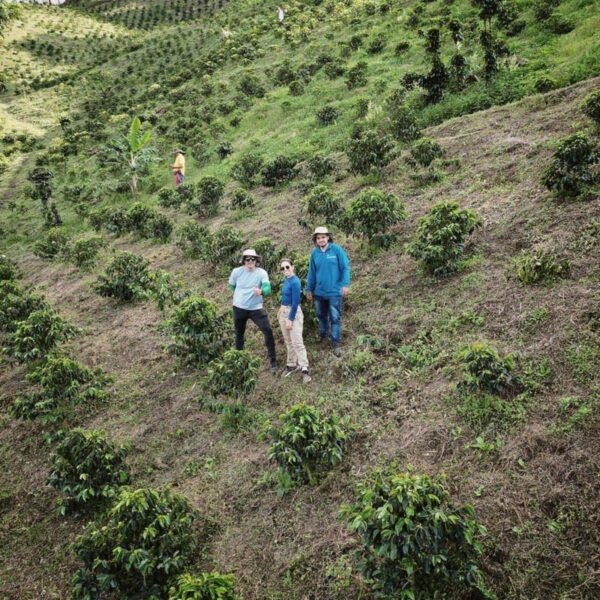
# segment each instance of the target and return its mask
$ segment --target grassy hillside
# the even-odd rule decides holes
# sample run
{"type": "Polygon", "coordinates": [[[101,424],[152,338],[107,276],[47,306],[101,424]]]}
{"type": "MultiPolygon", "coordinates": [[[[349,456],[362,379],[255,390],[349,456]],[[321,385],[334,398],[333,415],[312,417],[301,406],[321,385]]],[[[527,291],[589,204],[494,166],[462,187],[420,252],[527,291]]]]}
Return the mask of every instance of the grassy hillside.
{"type": "MultiPolygon", "coordinates": [[[[377,466],[442,476],[455,504],[472,503],[477,520],[487,528],[481,561],[486,583],[498,598],[584,600],[600,596],[599,522],[600,308],[600,196],[596,179],[577,199],[551,193],[539,182],[560,140],[580,130],[597,141],[598,129],[581,109],[581,102],[600,87],[600,13],[596,2],[568,0],[544,10],[543,3],[514,2],[512,16],[492,19],[491,30],[509,49],[490,78],[485,77],[479,10],[466,1],[288,3],[283,27],[277,24],[276,5],[263,2],[95,2],[83,0],[58,8],[26,6],[2,31],[0,62],[0,250],[18,265],[18,284],[40,295],[81,332],[61,346],[68,356],[112,376],[106,399],[69,408],[56,423],[16,418],[11,409],[17,397],[36,389],[24,379],[31,368],[3,354],[0,370],[0,598],[69,598],[71,577],[79,566],[71,545],[94,514],[82,509],[60,517],[54,510],[60,494],[46,485],[51,455],[64,433],[75,427],[105,430],[110,441],[129,444],[132,487],[172,488],[202,513],[193,530],[198,544],[189,572],[235,573],[238,591],[246,600],[374,598],[353,557],[359,540],[337,516],[341,505],[355,502],[356,488],[377,466]],[[95,293],[94,284],[118,251],[133,251],[191,291],[229,311],[228,265],[210,263],[210,256],[192,259],[182,251],[182,228],[191,220],[214,231],[233,225],[248,246],[267,236],[279,251],[294,252],[301,260],[311,251],[310,228],[321,221],[307,213],[306,199],[317,183],[327,186],[346,208],[369,186],[397,196],[409,217],[393,226],[394,242],[383,250],[347,233],[341,221],[330,223],[337,241],[347,249],[352,265],[352,290],[344,306],[342,360],[318,343],[314,324],[304,327],[313,380],[310,385],[269,375],[261,335],[250,325],[246,347],[263,360],[256,389],[242,400],[245,409],[223,413],[206,401],[205,370],[188,367],[167,350],[172,341],[163,324],[177,308],[169,303],[161,311],[151,299],[125,304],[95,293]],[[357,429],[341,463],[314,485],[300,485],[280,494],[264,431],[292,406],[304,400],[326,414],[346,415],[357,429]],[[454,201],[479,215],[483,224],[468,237],[458,272],[443,279],[426,274],[406,251],[422,217],[440,200],[454,201]],[[126,169],[109,163],[105,147],[126,133],[137,114],[158,160],[140,171],[140,202],[166,216],[174,231],[164,240],[118,229],[133,201],[126,169]],[[465,392],[463,348],[485,341],[503,357],[513,355],[519,385],[507,394],[465,392]],[[197,201],[201,179],[216,176],[226,187],[216,215],[205,215],[193,201],[166,207],[173,146],[186,149],[186,183],[197,201]],[[253,208],[230,210],[233,192],[242,185],[232,169],[250,151],[266,164],[283,155],[296,170],[288,182],[245,185],[256,200],[253,208]],[[429,73],[432,58],[425,50],[431,28],[441,30],[440,58],[450,75],[440,101],[432,102],[405,75],[429,73]],[[91,265],[76,266],[73,251],[42,259],[39,243],[59,230],[70,244],[97,236],[103,245],[91,265]],[[370,130],[391,145],[384,161],[363,173],[353,172],[349,145],[370,130]],[[36,167],[52,173],[51,198],[62,223],[51,228],[30,177],[36,167]],[[428,167],[419,164],[419,142],[397,134],[407,113],[422,136],[437,143],[443,152],[428,167]],[[548,252],[558,271],[551,280],[530,284],[524,273],[538,252],[548,252]],[[450,60],[459,52],[468,64],[461,79],[452,71],[450,60]],[[457,19],[462,40],[454,44],[449,23],[457,19]],[[333,171],[321,176],[313,166],[329,161],[333,171]],[[331,123],[316,113],[330,106],[331,123]]],[[[475,591],[446,589],[450,598],[483,597],[475,591]]],[[[266,301],[272,324],[276,327],[277,300],[266,301]]],[[[283,340],[276,330],[278,359],[284,362],[283,340]]]]}

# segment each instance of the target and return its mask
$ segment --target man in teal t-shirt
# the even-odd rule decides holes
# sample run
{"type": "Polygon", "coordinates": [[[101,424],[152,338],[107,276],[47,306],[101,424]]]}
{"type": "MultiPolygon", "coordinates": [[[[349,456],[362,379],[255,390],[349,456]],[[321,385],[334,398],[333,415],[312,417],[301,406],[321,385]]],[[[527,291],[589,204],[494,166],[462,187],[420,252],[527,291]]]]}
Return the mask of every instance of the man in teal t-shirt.
{"type": "Polygon", "coordinates": [[[270,369],[272,373],[277,373],[275,342],[267,312],[263,307],[263,297],[270,294],[271,288],[267,271],[257,266],[260,262],[260,256],[256,254],[254,249],[243,250],[241,262],[243,266],[233,269],[229,279],[229,286],[233,293],[233,317],[236,339],[236,350],[243,350],[244,346],[247,320],[251,319],[263,333],[270,363],[270,369]]]}
{"type": "Polygon", "coordinates": [[[344,250],[333,242],[331,234],[326,227],[317,227],[313,234],[313,241],[316,247],[311,251],[306,289],[306,296],[308,300],[312,300],[314,295],[315,309],[319,322],[321,342],[330,335],[334,354],[339,357],[342,353],[339,347],[341,336],[341,321],[342,297],[348,295],[350,282],[350,266],[348,258],[344,250]]]}

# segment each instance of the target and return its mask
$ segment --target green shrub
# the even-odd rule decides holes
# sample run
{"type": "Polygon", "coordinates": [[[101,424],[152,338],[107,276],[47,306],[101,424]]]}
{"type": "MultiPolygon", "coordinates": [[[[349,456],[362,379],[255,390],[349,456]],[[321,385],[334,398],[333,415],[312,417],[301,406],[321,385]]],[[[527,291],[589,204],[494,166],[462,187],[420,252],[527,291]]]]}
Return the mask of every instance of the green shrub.
{"type": "Polygon", "coordinates": [[[394,138],[403,142],[410,142],[417,139],[422,135],[417,125],[416,116],[413,110],[405,104],[395,105],[391,105],[387,104],[387,113],[390,126],[390,131],[394,138]]]}
{"type": "Polygon", "coordinates": [[[170,219],[160,212],[139,202],[132,204],[125,214],[124,223],[118,226],[118,230],[137,232],[142,238],[157,238],[163,241],[167,241],[173,229],[173,224],[170,219]]]}
{"type": "Polygon", "coordinates": [[[95,262],[99,252],[105,245],[104,239],[100,236],[90,236],[90,237],[78,239],[73,244],[69,246],[66,252],[68,257],[78,268],[85,269],[91,268],[95,262]]]}
{"type": "Polygon", "coordinates": [[[294,483],[316,483],[321,472],[341,462],[346,444],[353,438],[354,428],[350,426],[348,418],[339,419],[335,414],[324,418],[315,407],[302,403],[292,407],[287,413],[280,416],[281,428],[271,427],[268,432],[271,442],[268,454],[270,460],[275,460],[282,475],[294,483]]]}
{"type": "Polygon", "coordinates": [[[179,189],[184,186],[180,186],[177,188],[165,187],[159,190],[158,195],[159,203],[161,207],[168,208],[180,208],[183,202],[184,198],[182,193],[179,193],[179,189]]]}
{"type": "Polygon", "coordinates": [[[208,261],[214,266],[230,267],[239,266],[239,261],[241,250],[245,243],[245,240],[239,231],[228,225],[223,225],[213,233],[209,250],[208,261]]]}
{"type": "Polygon", "coordinates": [[[410,46],[409,42],[403,41],[404,42],[400,42],[395,46],[394,51],[395,56],[399,56],[403,54],[409,50],[410,46]]]}
{"type": "Polygon", "coordinates": [[[596,90],[590,94],[586,97],[581,105],[581,109],[585,115],[586,115],[596,123],[596,125],[600,125],[600,90],[596,90]]]}
{"type": "Polygon", "coordinates": [[[386,37],[382,34],[377,34],[374,38],[370,40],[367,46],[366,50],[368,54],[372,55],[381,53],[384,50],[387,43],[386,37]]]}
{"type": "Polygon", "coordinates": [[[304,93],[305,89],[305,83],[301,80],[293,80],[289,85],[289,91],[290,95],[295,96],[300,96],[304,93]]]}
{"type": "Polygon", "coordinates": [[[99,368],[93,371],[77,362],[62,356],[48,356],[45,362],[26,376],[28,382],[39,386],[39,390],[17,397],[11,409],[12,414],[18,418],[31,420],[40,416],[44,422],[55,422],[68,415],[74,407],[89,402],[106,400],[107,394],[102,390],[110,381],[99,368]]]}
{"type": "Polygon", "coordinates": [[[367,188],[360,193],[358,197],[350,202],[345,221],[348,232],[356,236],[366,238],[369,245],[388,248],[394,239],[394,235],[389,233],[389,229],[393,226],[407,218],[407,214],[403,205],[396,196],[390,193],[386,194],[374,188],[367,188]]]}
{"type": "Polygon", "coordinates": [[[95,291],[102,296],[111,297],[124,302],[133,302],[147,298],[151,291],[151,278],[148,268],[149,260],[129,252],[123,252],[116,256],[106,269],[105,275],[100,275],[94,287],[95,291]]]}
{"type": "Polygon", "coordinates": [[[554,79],[550,77],[546,76],[542,76],[537,79],[534,84],[534,90],[538,93],[545,93],[550,91],[559,87],[558,82],[554,79]]]}
{"type": "Polygon", "coordinates": [[[14,358],[20,363],[24,363],[43,359],[61,343],[73,337],[79,330],[65,321],[59,316],[46,309],[32,311],[24,321],[18,322],[14,331],[6,337],[6,346],[1,350],[7,355],[14,358]]]}
{"type": "Polygon", "coordinates": [[[523,250],[521,256],[513,260],[517,278],[523,285],[528,285],[551,281],[567,276],[570,270],[570,264],[567,260],[559,261],[554,253],[550,251],[546,251],[539,249],[532,254],[528,254],[523,250]]]}
{"type": "Polygon", "coordinates": [[[54,174],[49,170],[42,166],[38,166],[29,174],[28,179],[33,185],[32,196],[33,199],[39,199],[42,203],[45,206],[50,198],[53,190],[53,182],[54,174]]]}
{"type": "Polygon", "coordinates": [[[329,188],[323,185],[316,185],[310,192],[307,198],[306,203],[307,211],[310,216],[314,218],[321,217],[325,223],[331,224],[335,223],[342,211],[342,206],[340,198],[333,193],[329,188]]]}
{"type": "Polygon", "coordinates": [[[329,157],[318,154],[310,159],[307,164],[308,171],[315,180],[320,180],[331,174],[335,171],[335,162],[329,157]]]}
{"type": "Polygon", "coordinates": [[[265,94],[265,88],[258,76],[252,73],[245,73],[241,79],[238,88],[242,93],[249,97],[263,98],[265,94]]]}
{"type": "Polygon", "coordinates": [[[0,282],[5,281],[10,281],[16,279],[18,275],[16,264],[10,259],[6,255],[2,254],[0,257],[0,282]]]}
{"type": "Polygon", "coordinates": [[[546,187],[554,192],[573,197],[580,195],[586,187],[598,181],[598,169],[594,167],[600,162],[600,154],[597,143],[582,132],[579,132],[561,141],[553,155],[552,161],[543,174],[541,182],[546,187]]]}
{"type": "Polygon", "coordinates": [[[203,573],[198,576],[194,576],[187,574],[182,575],[177,578],[176,585],[170,588],[169,595],[169,600],[239,600],[235,593],[235,586],[236,580],[234,575],[222,575],[216,571],[212,573],[203,573]]]}
{"type": "Polygon", "coordinates": [[[216,151],[218,157],[222,160],[233,153],[233,147],[230,141],[223,141],[218,144],[216,151]]]}
{"type": "Polygon", "coordinates": [[[212,236],[207,226],[198,224],[197,222],[190,220],[182,225],[177,231],[176,241],[176,245],[182,250],[184,257],[193,259],[206,258],[209,256],[212,236]]]}
{"type": "Polygon", "coordinates": [[[205,298],[198,296],[190,296],[181,302],[175,309],[167,324],[167,330],[174,336],[175,342],[171,347],[171,351],[183,358],[185,362],[197,366],[204,366],[210,361],[216,359],[231,346],[231,330],[226,315],[218,315],[216,306],[205,298]]]}
{"type": "Polygon", "coordinates": [[[317,111],[316,116],[318,122],[322,125],[329,125],[335,123],[339,116],[339,111],[334,106],[330,105],[326,105],[317,111]]]}
{"type": "Polygon", "coordinates": [[[419,219],[416,234],[412,242],[406,245],[407,254],[420,261],[425,271],[435,276],[445,277],[450,275],[458,270],[463,253],[465,239],[476,228],[481,226],[481,220],[473,210],[461,209],[457,203],[444,201],[433,206],[429,216],[419,219]]]}
{"type": "Polygon", "coordinates": [[[520,385],[520,381],[513,373],[515,366],[515,357],[511,355],[501,358],[496,350],[484,342],[478,342],[462,349],[458,356],[465,374],[465,379],[459,383],[459,388],[471,391],[486,391],[493,394],[502,395],[513,390],[520,385]]]}
{"type": "Polygon", "coordinates": [[[27,294],[14,281],[4,280],[0,282],[0,331],[11,332],[15,331],[19,322],[26,320],[32,312],[42,310],[48,310],[49,306],[42,296],[38,296],[27,294]]]}
{"type": "Polygon", "coordinates": [[[561,0],[536,0],[533,5],[533,12],[535,20],[539,22],[545,21],[550,18],[555,8],[559,5],[561,0]]]}
{"type": "Polygon", "coordinates": [[[233,165],[231,169],[231,176],[245,186],[252,187],[259,181],[261,169],[263,165],[263,158],[259,155],[255,153],[248,153],[238,159],[233,165]]]}
{"type": "Polygon", "coordinates": [[[260,359],[253,359],[248,351],[228,350],[218,359],[213,361],[209,366],[207,376],[204,383],[206,390],[214,397],[223,396],[236,399],[251,394],[256,385],[260,363],[260,359]]]}
{"type": "Polygon", "coordinates": [[[260,267],[267,271],[269,273],[280,273],[280,267],[279,267],[281,260],[289,254],[287,247],[277,249],[273,241],[270,238],[264,237],[257,239],[254,243],[254,248],[259,256],[261,257],[260,267]]]}
{"type": "Polygon", "coordinates": [[[224,194],[225,184],[215,177],[204,177],[197,183],[197,198],[190,203],[190,207],[194,209],[199,215],[204,217],[217,215],[219,203],[224,194]]]}
{"type": "Polygon", "coordinates": [[[40,258],[51,260],[66,249],[70,238],[62,231],[58,229],[52,229],[43,235],[44,236],[34,244],[33,253],[40,258]]]}
{"type": "Polygon", "coordinates": [[[232,195],[230,208],[233,210],[242,210],[252,208],[255,204],[255,198],[246,190],[242,188],[237,188],[232,195]]]}
{"type": "Polygon", "coordinates": [[[101,208],[92,210],[88,212],[87,217],[90,224],[94,231],[99,232],[103,229],[108,229],[108,225],[110,216],[110,211],[106,206],[101,208]]]}
{"type": "Polygon", "coordinates": [[[440,157],[443,155],[443,151],[439,144],[434,140],[425,138],[416,142],[411,148],[411,157],[420,165],[427,168],[435,159],[440,157]]]}
{"type": "Polygon", "coordinates": [[[368,66],[366,62],[360,60],[356,65],[348,70],[346,80],[346,85],[349,90],[364,86],[367,82],[367,70],[368,66]]]}
{"type": "Polygon", "coordinates": [[[450,495],[439,480],[433,480],[426,475],[418,475],[410,473],[377,472],[359,486],[359,498],[353,506],[343,506],[340,513],[350,528],[358,534],[362,548],[356,552],[360,558],[359,567],[366,580],[372,584],[377,597],[428,600],[432,598],[445,598],[450,591],[459,588],[477,588],[484,593],[484,597],[490,597],[483,588],[483,577],[476,560],[482,553],[481,543],[476,539],[485,534],[485,528],[476,523],[472,506],[455,507],[450,500],[450,495]]]}
{"type": "Polygon", "coordinates": [[[575,27],[574,21],[555,11],[546,21],[546,27],[553,33],[559,35],[563,35],[571,32],[575,27]]]}
{"type": "Polygon", "coordinates": [[[71,508],[93,504],[115,497],[120,486],[129,482],[128,468],[124,461],[129,449],[124,446],[117,448],[106,440],[104,432],[92,430],[75,429],[68,432],[50,458],[51,465],[47,483],[64,494],[66,498],[59,500],[58,512],[63,515],[71,508]]]}
{"type": "Polygon", "coordinates": [[[194,545],[191,526],[197,515],[186,498],[166,491],[157,491],[149,489],[139,489],[134,491],[122,490],[115,503],[104,518],[88,525],[84,534],[78,538],[73,547],[75,554],[83,564],[72,579],[73,600],[97,600],[116,593],[121,597],[163,597],[167,591],[169,579],[183,572],[189,563],[194,545]]]}
{"type": "Polygon", "coordinates": [[[393,142],[387,135],[383,135],[375,130],[366,130],[358,133],[348,141],[345,150],[350,163],[350,171],[354,174],[368,175],[372,170],[379,171],[393,160],[394,156],[393,150],[394,146],[393,142]]]}
{"type": "Polygon", "coordinates": [[[280,184],[294,179],[298,173],[295,160],[289,157],[279,155],[272,160],[264,164],[261,170],[261,178],[263,185],[270,187],[274,187],[280,184]]]}

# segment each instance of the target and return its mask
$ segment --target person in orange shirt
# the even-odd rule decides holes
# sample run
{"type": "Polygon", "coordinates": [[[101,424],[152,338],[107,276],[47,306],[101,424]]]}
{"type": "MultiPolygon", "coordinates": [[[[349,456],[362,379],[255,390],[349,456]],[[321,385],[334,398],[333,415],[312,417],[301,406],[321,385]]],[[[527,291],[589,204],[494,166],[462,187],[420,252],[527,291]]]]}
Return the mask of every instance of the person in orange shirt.
{"type": "Polygon", "coordinates": [[[174,163],[170,165],[173,171],[175,179],[175,185],[178,186],[182,184],[184,180],[185,170],[185,163],[184,152],[178,148],[174,150],[175,159],[174,163]]]}

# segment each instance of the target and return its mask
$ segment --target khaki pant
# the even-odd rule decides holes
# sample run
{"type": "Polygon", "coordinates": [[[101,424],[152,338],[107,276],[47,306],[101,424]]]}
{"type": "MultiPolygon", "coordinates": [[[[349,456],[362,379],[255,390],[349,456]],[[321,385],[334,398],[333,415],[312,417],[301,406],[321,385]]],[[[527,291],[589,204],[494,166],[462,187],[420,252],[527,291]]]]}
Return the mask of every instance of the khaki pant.
{"type": "Polygon", "coordinates": [[[299,306],[293,323],[292,329],[286,329],[285,322],[289,315],[291,307],[285,306],[281,306],[278,314],[278,318],[287,351],[287,366],[293,367],[298,366],[304,369],[308,369],[309,364],[305,347],[303,341],[303,313],[299,306]]]}

